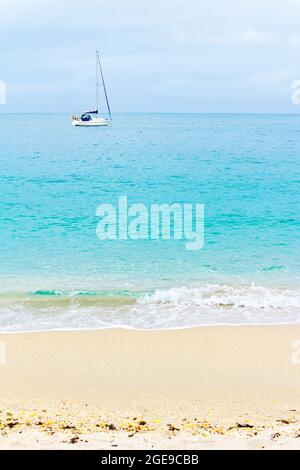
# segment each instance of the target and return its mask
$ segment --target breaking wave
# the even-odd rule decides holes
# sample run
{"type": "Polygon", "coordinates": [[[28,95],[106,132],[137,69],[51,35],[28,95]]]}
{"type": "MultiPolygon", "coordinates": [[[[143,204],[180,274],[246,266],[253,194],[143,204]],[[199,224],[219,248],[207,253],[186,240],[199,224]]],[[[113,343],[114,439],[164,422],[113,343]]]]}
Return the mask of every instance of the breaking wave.
{"type": "Polygon", "coordinates": [[[29,293],[0,293],[0,332],[17,332],[43,330],[74,330],[87,329],[122,328],[154,330],[159,329],[174,329],[208,325],[249,324],[277,324],[300,323],[300,289],[284,289],[252,285],[248,286],[209,284],[196,287],[175,287],[147,292],[115,291],[37,291],[29,293]]]}
{"type": "Polygon", "coordinates": [[[296,308],[300,308],[300,290],[296,290],[280,289],[261,287],[253,285],[249,287],[210,285],[199,288],[189,288],[185,287],[173,288],[166,290],[158,290],[139,299],[139,304],[163,304],[177,306],[183,305],[184,306],[215,307],[222,307],[238,309],[252,308],[259,309],[296,308]]]}

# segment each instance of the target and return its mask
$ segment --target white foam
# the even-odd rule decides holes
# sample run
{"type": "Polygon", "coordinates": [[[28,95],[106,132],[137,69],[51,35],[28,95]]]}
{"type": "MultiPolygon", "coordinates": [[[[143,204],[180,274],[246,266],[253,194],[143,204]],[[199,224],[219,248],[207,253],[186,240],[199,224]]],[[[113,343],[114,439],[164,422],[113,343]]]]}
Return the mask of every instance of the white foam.
{"type": "MultiPolygon", "coordinates": [[[[56,297],[47,297],[41,303],[39,299],[37,304],[27,297],[25,299],[5,297],[0,301],[0,332],[44,331],[49,330],[77,330],[114,328],[145,329],[153,330],[187,328],[195,326],[221,325],[258,324],[285,324],[300,323],[300,289],[282,289],[252,285],[248,286],[208,284],[191,288],[183,286],[157,290],[151,293],[143,294],[135,301],[123,304],[101,303],[96,299],[90,298],[90,302],[80,302],[74,291],[68,296],[64,295],[64,302],[60,303],[56,297]]],[[[108,291],[107,298],[112,295],[108,291]]]]}
{"type": "Polygon", "coordinates": [[[263,309],[268,308],[272,309],[281,308],[300,308],[300,290],[294,290],[269,288],[252,285],[247,287],[237,286],[206,285],[198,288],[179,287],[166,290],[158,290],[139,299],[137,303],[144,304],[165,304],[177,306],[181,305],[186,306],[215,307],[226,307],[242,309],[246,308],[263,309]]]}

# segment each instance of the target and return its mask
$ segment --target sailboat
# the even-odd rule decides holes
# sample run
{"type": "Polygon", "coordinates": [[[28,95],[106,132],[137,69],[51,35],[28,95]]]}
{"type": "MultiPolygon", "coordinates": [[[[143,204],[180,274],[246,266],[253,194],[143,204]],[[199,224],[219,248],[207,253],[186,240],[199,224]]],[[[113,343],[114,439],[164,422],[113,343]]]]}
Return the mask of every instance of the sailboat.
{"type": "Polygon", "coordinates": [[[86,112],[79,116],[73,114],[72,119],[72,126],[91,127],[106,126],[112,121],[112,117],[109,102],[102,68],[99,53],[100,52],[96,51],[96,100],[97,106],[95,110],[86,112]],[[109,116],[109,119],[104,118],[99,116],[99,85],[100,87],[99,78],[101,77],[106,103],[109,116]]]}

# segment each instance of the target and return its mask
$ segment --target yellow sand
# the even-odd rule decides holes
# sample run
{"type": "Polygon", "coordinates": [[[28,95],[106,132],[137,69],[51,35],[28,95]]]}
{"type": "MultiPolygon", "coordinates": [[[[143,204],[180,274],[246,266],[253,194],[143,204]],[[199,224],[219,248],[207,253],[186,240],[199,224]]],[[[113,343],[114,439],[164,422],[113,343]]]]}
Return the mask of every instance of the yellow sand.
{"type": "Polygon", "coordinates": [[[61,417],[87,418],[91,416],[112,421],[118,426],[124,419],[130,420],[138,416],[155,423],[159,433],[159,423],[172,424],[179,429],[185,422],[206,421],[226,429],[238,422],[259,426],[273,427],[282,420],[291,420],[295,436],[300,415],[300,366],[292,361],[293,343],[300,338],[300,326],[211,327],[172,331],[150,332],[116,330],[77,332],[34,333],[17,335],[0,335],[0,340],[6,345],[6,364],[0,366],[0,382],[2,414],[9,409],[13,412],[21,409],[42,411],[61,417]]]}

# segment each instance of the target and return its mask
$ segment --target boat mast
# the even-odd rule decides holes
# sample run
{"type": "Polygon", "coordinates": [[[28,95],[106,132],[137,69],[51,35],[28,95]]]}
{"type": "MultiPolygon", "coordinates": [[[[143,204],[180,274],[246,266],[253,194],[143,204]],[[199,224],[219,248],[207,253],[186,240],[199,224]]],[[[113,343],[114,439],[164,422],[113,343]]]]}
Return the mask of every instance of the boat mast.
{"type": "Polygon", "coordinates": [[[98,112],[99,114],[99,75],[98,58],[98,51],[96,51],[96,109],[98,112]]]}
{"type": "MultiPolygon", "coordinates": [[[[97,59],[97,61],[99,68],[102,82],[105,96],[107,107],[110,119],[111,121],[112,119],[112,117],[109,102],[106,87],[105,83],[104,78],[103,72],[98,51],[96,51],[97,59]]],[[[97,95],[98,97],[98,93],[99,83],[98,85],[97,91],[97,95]]],[[[97,69],[98,71],[98,68],[97,69]]],[[[97,73],[98,75],[98,72],[97,73]]]]}

